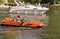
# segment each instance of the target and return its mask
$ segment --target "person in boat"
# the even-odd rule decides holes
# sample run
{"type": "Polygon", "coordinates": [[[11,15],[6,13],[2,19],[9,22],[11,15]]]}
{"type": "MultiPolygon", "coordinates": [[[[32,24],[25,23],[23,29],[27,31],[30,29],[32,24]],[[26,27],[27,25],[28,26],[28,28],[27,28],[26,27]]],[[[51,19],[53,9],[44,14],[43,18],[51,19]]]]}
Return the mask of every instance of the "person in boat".
{"type": "Polygon", "coordinates": [[[26,5],[25,4],[24,0],[22,3],[22,6],[26,5]]]}
{"type": "Polygon", "coordinates": [[[36,3],[35,6],[36,7],[39,5],[36,3]]]}
{"type": "Polygon", "coordinates": [[[38,7],[41,7],[41,5],[42,4],[38,3],[38,7]]]}
{"type": "Polygon", "coordinates": [[[24,25],[28,25],[27,24],[30,19],[26,16],[25,15],[22,19],[22,23],[20,24],[24,25]]]}
{"type": "Polygon", "coordinates": [[[17,18],[18,17],[14,16],[13,21],[16,22],[17,18]]]}
{"type": "Polygon", "coordinates": [[[10,17],[9,16],[7,17],[3,20],[2,19],[2,24],[5,24],[10,22],[10,17]]]}
{"type": "Polygon", "coordinates": [[[6,22],[9,22],[10,21],[10,17],[9,16],[5,18],[6,22]]]}
{"type": "Polygon", "coordinates": [[[12,19],[11,17],[11,21],[18,22],[20,22],[20,15],[16,16],[15,15],[12,19]]]}
{"type": "Polygon", "coordinates": [[[26,16],[25,15],[22,19],[22,21],[29,21],[30,19],[26,16]]]}
{"type": "Polygon", "coordinates": [[[17,22],[21,22],[20,15],[18,15],[17,18],[17,22]]]}
{"type": "Polygon", "coordinates": [[[40,3],[36,3],[35,6],[36,7],[41,7],[41,4],[40,3]]]}

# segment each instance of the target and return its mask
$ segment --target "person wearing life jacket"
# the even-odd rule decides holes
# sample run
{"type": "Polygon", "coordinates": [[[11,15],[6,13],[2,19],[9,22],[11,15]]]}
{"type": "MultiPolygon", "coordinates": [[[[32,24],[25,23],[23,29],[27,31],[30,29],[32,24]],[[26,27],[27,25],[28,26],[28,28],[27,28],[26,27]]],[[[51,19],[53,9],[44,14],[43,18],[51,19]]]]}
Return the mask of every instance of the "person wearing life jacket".
{"type": "Polygon", "coordinates": [[[9,22],[10,21],[10,17],[9,16],[5,18],[6,22],[9,22]]]}
{"type": "Polygon", "coordinates": [[[3,20],[2,19],[2,24],[8,24],[10,21],[10,17],[9,16],[7,17],[3,20]]]}
{"type": "Polygon", "coordinates": [[[25,26],[28,24],[29,18],[26,16],[25,15],[22,19],[22,23],[24,27],[25,26]]]}
{"type": "Polygon", "coordinates": [[[22,19],[22,21],[29,21],[29,18],[26,16],[25,15],[22,19]]]}
{"type": "Polygon", "coordinates": [[[17,18],[17,22],[21,22],[20,15],[18,15],[17,18]]]}
{"type": "Polygon", "coordinates": [[[15,16],[14,15],[13,21],[16,22],[17,17],[15,16]]]}
{"type": "Polygon", "coordinates": [[[10,22],[10,18],[8,17],[6,17],[3,21],[2,19],[2,24],[6,24],[6,23],[10,22]]]}

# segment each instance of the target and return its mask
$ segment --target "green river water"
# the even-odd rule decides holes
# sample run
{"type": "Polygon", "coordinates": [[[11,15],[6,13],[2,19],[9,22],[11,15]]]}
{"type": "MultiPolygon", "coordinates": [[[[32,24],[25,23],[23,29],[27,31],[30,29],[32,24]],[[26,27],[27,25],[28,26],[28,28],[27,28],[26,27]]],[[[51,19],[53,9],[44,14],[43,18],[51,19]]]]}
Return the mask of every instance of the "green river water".
{"type": "Polygon", "coordinates": [[[50,9],[47,13],[47,14],[49,17],[49,21],[48,25],[45,29],[45,31],[43,35],[44,35],[43,38],[44,39],[60,39],[60,7],[50,7],[50,9]]]}
{"type": "MultiPolygon", "coordinates": [[[[46,12],[47,16],[49,16],[48,25],[42,31],[39,36],[40,37],[40,39],[60,39],[60,7],[54,7],[52,6],[50,7],[50,10],[46,12]]],[[[5,34],[5,33],[3,34],[0,33],[0,39],[13,39],[13,36],[10,36],[8,34],[5,34]],[[8,37],[7,37],[8,36],[8,37]]],[[[1,19],[3,18],[6,17],[4,16],[5,14],[3,14],[3,15],[1,14],[0,15],[2,15],[2,16],[0,16],[0,19],[1,19]],[[1,17],[3,17],[1,18],[1,17]]],[[[7,15],[8,15],[8,14],[7,15]]]]}

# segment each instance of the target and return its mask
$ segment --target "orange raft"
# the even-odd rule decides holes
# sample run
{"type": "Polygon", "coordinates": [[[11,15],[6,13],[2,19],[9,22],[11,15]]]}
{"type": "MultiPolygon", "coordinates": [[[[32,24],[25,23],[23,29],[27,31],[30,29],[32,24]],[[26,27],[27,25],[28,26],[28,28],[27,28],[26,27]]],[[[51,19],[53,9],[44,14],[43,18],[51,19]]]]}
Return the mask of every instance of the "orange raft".
{"type": "MultiPolygon", "coordinates": [[[[23,20],[19,22],[16,21],[16,17],[15,16],[13,21],[11,21],[10,17],[6,17],[8,18],[3,19],[0,25],[0,26],[4,26],[9,27],[7,26],[12,27],[25,27],[29,28],[27,27],[32,28],[40,28],[44,27],[44,23],[41,22],[36,20],[31,20],[25,21],[23,20]]],[[[24,17],[24,19],[25,19],[25,18],[24,17]]]]}

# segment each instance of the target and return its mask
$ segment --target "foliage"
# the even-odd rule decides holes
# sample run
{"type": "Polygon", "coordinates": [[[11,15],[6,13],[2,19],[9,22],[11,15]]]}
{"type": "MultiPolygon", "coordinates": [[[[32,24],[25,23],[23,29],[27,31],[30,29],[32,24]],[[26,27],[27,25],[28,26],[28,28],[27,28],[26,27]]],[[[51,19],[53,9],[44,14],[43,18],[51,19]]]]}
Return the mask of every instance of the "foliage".
{"type": "Polygon", "coordinates": [[[14,2],[14,0],[8,0],[9,4],[13,4],[14,2]]]}
{"type": "MultiPolygon", "coordinates": [[[[35,3],[50,3],[51,4],[56,3],[60,3],[60,0],[18,0],[20,1],[24,1],[28,3],[34,4],[35,3]]],[[[14,0],[8,0],[8,3],[12,4],[13,2],[14,4],[14,0]]],[[[0,3],[2,3],[2,0],[0,0],[0,3]]]]}
{"type": "Polygon", "coordinates": [[[41,3],[48,3],[53,4],[54,2],[54,0],[42,0],[41,3]]]}
{"type": "Polygon", "coordinates": [[[2,3],[2,0],[0,0],[0,3],[2,3]]]}
{"type": "Polygon", "coordinates": [[[25,2],[28,2],[32,4],[36,3],[40,3],[41,0],[25,0],[25,2]]]}
{"type": "Polygon", "coordinates": [[[60,0],[57,0],[57,3],[60,4],[60,0]]]}

